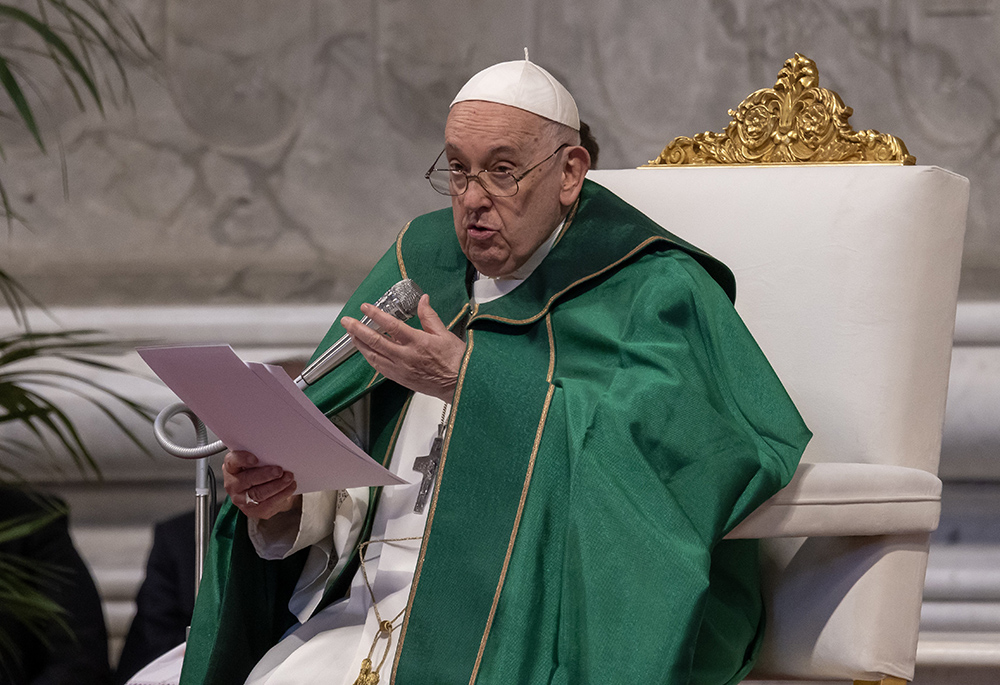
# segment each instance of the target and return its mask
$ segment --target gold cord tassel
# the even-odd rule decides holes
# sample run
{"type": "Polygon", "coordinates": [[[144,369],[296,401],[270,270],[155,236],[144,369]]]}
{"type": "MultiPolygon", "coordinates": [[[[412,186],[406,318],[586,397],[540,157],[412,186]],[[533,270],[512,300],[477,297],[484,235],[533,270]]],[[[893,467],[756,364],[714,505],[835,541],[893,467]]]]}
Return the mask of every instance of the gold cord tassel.
{"type": "Polygon", "coordinates": [[[354,683],[354,685],[377,685],[379,681],[379,673],[371,671],[372,664],[370,659],[367,658],[363,660],[359,676],[354,683]]]}

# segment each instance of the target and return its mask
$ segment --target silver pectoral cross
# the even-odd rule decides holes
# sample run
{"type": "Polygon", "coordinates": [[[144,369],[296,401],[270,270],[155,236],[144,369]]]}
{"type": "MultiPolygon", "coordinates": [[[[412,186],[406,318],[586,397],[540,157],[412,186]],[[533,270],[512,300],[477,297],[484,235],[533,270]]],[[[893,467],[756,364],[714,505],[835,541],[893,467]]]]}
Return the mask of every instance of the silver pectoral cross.
{"type": "Polygon", "coordinates": [[[442,421],[438,428],[438,434],[434,439],[429,454],[424,456],[418,457],[414,460],[413,470],[423,474],[417,499],[413,511],[419,514],[423,512],[425,506],[433,485],[437,472],[442,451],[443,439],[445,425],[442,421]]]}

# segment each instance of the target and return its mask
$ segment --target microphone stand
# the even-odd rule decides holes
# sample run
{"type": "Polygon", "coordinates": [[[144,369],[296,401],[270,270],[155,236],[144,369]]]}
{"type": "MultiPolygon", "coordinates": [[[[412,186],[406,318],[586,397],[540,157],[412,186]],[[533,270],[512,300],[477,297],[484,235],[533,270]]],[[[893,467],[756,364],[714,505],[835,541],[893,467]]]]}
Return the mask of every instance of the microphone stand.
{"type": "Polygon", "coordinates": [[[175,403],[162,410],[158,415],[154,423],[154,433],[159,444],[169,453],[179,458],[196,460],[195,495],[195,598],[199,590],[210,539],[211,503],[211,491],[209,485],[209,473],[208,457],[226,450],[221,440],[209,445],[207,430],[204,423],[183,403],[175,403]],[[192,421],[196,434],[196,447],[183,447],[170,440],[166,433],[166,424],[171,418],[181,414],[185,415],[192,421]]]}

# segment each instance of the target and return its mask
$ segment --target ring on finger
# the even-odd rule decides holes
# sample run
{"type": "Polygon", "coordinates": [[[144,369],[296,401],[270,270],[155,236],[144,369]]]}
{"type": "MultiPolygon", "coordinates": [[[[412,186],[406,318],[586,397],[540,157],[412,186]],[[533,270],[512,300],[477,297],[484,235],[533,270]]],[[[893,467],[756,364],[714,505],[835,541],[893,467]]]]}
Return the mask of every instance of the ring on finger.
{"type": "Polygon", "coordinates": [[[244,493],[246,504],[251,505],[259,505],[259,502],[250,495],[249,490],[244,493]]]}

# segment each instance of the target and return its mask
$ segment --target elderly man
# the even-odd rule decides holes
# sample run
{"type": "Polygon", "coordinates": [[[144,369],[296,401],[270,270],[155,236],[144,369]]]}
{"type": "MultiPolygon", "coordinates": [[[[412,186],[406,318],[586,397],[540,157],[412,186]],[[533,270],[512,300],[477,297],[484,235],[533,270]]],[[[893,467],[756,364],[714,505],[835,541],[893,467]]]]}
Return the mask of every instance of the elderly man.
{"type": "Polygon", "coordinates": [[[453,101],[445,129],[445,148],[427,175],[434,189],[452,197],[452,208],[413,219],[358,289],[320,349],[348,331],[361,351],[309,390],[311,399],[330,416],[351,416],[355,434],[371,455],[413,484],[296,496],[293,476],[243,453],[228,454],[223,469],[230,502],[220,516],[189,640],[183,682],[190,683],[605,683],[727,683],[740,681],[753,663],[763,627],[755,542],[721,540],[741,519],[788,481],[810,434],[732,306],[733,278],[725,266],[661,228],[585,176],[590,164],[573,98],[550,74],[527,60],[496,65],[474,76],[453,101]],[[367,304],[404,276],[414,279],[428,294],[418,302],[419,327],[402,324],[367,304]],[[358,324],[362,313],[381,323],[384,335],[358,324]]]}

